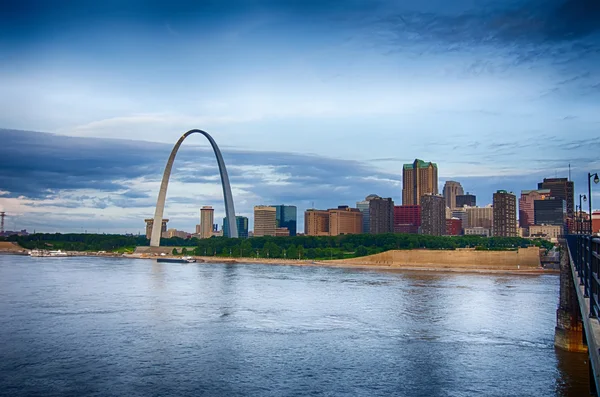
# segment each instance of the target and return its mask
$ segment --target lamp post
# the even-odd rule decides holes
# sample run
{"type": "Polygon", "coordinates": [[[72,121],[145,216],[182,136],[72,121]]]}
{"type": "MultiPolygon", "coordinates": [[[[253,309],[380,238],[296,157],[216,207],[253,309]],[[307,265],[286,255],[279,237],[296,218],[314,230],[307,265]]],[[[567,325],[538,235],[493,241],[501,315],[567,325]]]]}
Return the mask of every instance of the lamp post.
{"type": "Polygon", "coordinates": [[[591,186],[591,182],[593,176],[594,183],[597,184],[600,182],[600,179],[597,173],[591,174],[593,173],[588,173],[588,193],[589,215],[589,230],[590,236],[592,233],[592,201],[591,186]]]}
{"type": "Polygon", "coordinates": [[[579,210],[580,234],[583,234],[584,230],[583,214],[582,199],[584,202],[587,201],[587,198],[585,194],[580,194],[579,197],[580,204],[579,205],[579,210]]]}

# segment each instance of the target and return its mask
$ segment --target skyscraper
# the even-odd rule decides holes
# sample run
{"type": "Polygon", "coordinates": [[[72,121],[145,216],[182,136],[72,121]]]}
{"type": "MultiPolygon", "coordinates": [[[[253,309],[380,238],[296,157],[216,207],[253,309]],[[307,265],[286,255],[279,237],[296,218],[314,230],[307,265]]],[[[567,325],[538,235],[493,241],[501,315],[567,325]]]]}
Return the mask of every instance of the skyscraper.
{"type": "Polygon", "coordinates": [[[329,235],[333,236],[347,234],[358,234],[362,233],[362,214],[358,209],[345,206],[340,206],[336,209],[328,209],[329,217],[329,235]]]}
{"type": "Polygon", "coordinates": [[[566,223],[566,201],[552,197],[542,200],[534,200],[534,221],[535,225],[551,225],[560,226],[564,228],[566,223]]]}
{"type": "Polygon", "coordinates": [[[411,164],[404,164],[403,169],[403,179],[402,202],[403,205],[420,205],[420,198],[425,194],[438,194],[438,169],[436,164],[431,162],[425,162],[422,160],[417,159],[411,164]]]}
{"type": "Polygon", "coordinates": [[[360,210],[363,215],[363,233],[369,233],[370,231],[370,222],[369,205],[369,201],[374,198],[378,197],[380,197],[374,194],[370,194],[372,195],[367,196],[364,201],[357,202],[356,204],[356,208],[360,210]]]}
{"type": "Polygon", "coordinates": [[[537,200],[544,200],[550,197],[550,189],[539,189],[537,190],[525,190],[521,191],[521,195],[519,199],[519,226],[522,228],[527,228],[535,223],[534,214],[534,202],[537,200]]]}
{"type": "Polygon", "coordinates": [[[275,236],[277,227],[276,212],[276,208],[269,206],[254,206],[254,237],[267,236],[275,236]]]}
{"type": "MultiPolygon", "coordinates": [[[[249,222],[247,217],[241,216],[236,216],[236,221],[238,232],[238,237],[243,239],[248,238],[248,234],[249,222]]],[[[227,216],[223,220],[223,235],[226,237],[230,237],[229,230],[229,226],[227,216]]]]}
{"type": "Polygon", "coordinates": [[[516,217],[516,197],[515,195],[504,190],[498,190],[493,196],[493,236],[508,237],[517,237],[518,235],[516,217]]]}
{"type": "Polygon", "coordinates": [[[567,217],[572,218],[574,211],[574,182],[567,179],[569,178],[544,178],[543,182],[538,183],[538,189],[550,189],[550,196],[559,199],[565,200],[566,204],[566,209],[567,217]]]}
{"type": "Polygon", "coordinates": [[[281,228],[286,227],[289,231],[289,236],[296,236],[297,232],[297,206],[281,205],[272,205],[276,210],[276,215],[277,227],[281,228]]]}
{"type": "Polygon", "coordinates": [[[369,202],[370,230],[370,234],[391,233],[394,231],[394,201],[390,198],[382,198],[377,196],[370,199],[369,202]]]}
{"type": "Polygon", "coordinates": [[[445,201],[443,196],[435,194],[426,194],[421,197],[421,233],[424,234],[440,236],[445,234],[446,230],[445,201]]]}
{"type": "Polygon", "coordinates": [[[203,206],[200,211],[200,238],[209,238],[213,235],[214,213],[214,209],[210,206],[203,206]]]}
{"type": "Polygon", "coordinates": [[[470,195],[467,191],[467,194],[461,195],[457,195],[456,198],[456,208],[460,208],[464,206],[475,207],[476,205],[476,196],[471,194],[470,195]]]}
{"type": "Polygon", "coordinates": [[[455,181],[446,181],[443,190],[443,195],[445,199],[445,206],[451,209],[457,208],[456,197],[459,196],[464,195],[464,191],[460,183],[455,181]]]}

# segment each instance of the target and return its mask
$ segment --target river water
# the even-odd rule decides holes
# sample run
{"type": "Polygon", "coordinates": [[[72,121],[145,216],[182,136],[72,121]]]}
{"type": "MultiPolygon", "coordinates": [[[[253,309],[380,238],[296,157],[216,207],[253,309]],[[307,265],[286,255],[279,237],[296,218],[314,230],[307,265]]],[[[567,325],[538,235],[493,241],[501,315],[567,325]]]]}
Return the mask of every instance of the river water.
{"type": "Polygon", "coordinates": [[[257,265],[191,264],[160,264],[150,260],[102,258],[35,258],[0,255],[0,394],[13,396],[106,395],[135,396],[306,396],[588,396],[587,355],[555,351],[553,340],[559,285],[558,275],[529,276],[367,271],[333,268],[257,265]]]}

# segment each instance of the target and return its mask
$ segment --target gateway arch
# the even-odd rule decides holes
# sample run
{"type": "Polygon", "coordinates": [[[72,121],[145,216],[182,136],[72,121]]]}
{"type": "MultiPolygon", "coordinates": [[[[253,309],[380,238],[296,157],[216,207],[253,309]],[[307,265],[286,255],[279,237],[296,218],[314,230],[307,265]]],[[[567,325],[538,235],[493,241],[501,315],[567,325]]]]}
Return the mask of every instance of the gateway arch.
{"type": "Polygon", "coordinates": [[[183,141],[190,135],[195,133],[199,133],[205,136],[212,146],[218,165],[222,184],[226,214],[229,225],[230,237],[237,238],[238,233],[232,194],[226,167],[220,151],[215,141],[207,132],[197,129],[192,129],[181,136],[173,148],[165,168],[160,188],[155,212],[150,244],[151,247],[160,247],[160,242],[162,221],[168,185],[173,164],[177,153],[183,141]]]}

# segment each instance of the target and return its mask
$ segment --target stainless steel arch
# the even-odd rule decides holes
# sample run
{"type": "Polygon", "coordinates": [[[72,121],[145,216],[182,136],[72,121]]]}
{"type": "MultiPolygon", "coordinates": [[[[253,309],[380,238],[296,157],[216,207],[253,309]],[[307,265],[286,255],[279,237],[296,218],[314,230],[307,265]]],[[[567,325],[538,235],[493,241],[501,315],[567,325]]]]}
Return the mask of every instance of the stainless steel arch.
{"type": "Polygon", "coordinates": [[[223,191],[226,214],[229,225],[230,236],[234,238],[238,238],[238,233],[233,199],[226,167],[220,151],[215,141],[207,132],[197,129],[192,129],[182,135],[173,148],[165,168],[160,188],[155,212],[150,245],[152,247],[158,247],[160,243],[163,216],[167,190],[173,163],[180,146],[185,139],[190,135],[194,133],[199,133],[205,136],[209,141],[212,147],[216,157],[220,173],[223,191]]]}

